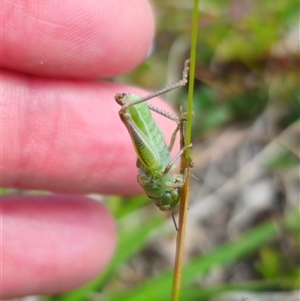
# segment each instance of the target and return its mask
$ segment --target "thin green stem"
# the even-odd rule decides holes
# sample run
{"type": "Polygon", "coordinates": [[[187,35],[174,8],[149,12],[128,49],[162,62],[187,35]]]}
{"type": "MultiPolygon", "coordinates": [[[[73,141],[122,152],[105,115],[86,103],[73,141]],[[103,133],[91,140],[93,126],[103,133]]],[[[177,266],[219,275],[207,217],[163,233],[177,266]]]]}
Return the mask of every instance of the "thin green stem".
{"type": "MultiPolygon", "coordinates": [[[[189,194],[189,185],[190,169],[189,165],[190,161],[190,148],[187,148],[181,159],[181,174],[187,167],[187,179],[181,193],[178,230],[176,246],[176,250],[173,281],[171,301],[178,301],[180,297],[180,292],[182,271],[184,254],[184,247],[186,231],[187,218],[189,194]]],[[[196,53],[197,36],[198,24],[198,12],[199,0],[194,0],[192,29],[191,42],[190,65],[188,97],[187,123],[186,130],[186,139],[184,139],[183,124],[180,130],[181,141],[180,144],[181,149],[191,143],[191,135],[193,111],[193,96],[196,53]]]]}
{"type": "MultiPolygon", "coordinates": [[[[193,114],[194,82],[195,73],[196,59],[196,52],[197,38],[198,28],[199,0],[194,0],[193,14],[192,27],[191,40],[190,63],[189,77],[188,98],[187,118],[186,131],[186,143],[188,146],[191,142],[192,120],[193,114]]],[[[186,155],[187,160],[189,160],[190,154],[190,149],[187,149],[185,153],[186,155]]]]}

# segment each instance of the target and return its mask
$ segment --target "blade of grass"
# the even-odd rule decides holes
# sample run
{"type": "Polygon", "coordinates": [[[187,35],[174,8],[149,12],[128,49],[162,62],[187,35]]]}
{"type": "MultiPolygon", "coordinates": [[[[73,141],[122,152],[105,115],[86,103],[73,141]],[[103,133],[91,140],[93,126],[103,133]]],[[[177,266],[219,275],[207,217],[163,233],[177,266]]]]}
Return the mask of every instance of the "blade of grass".
{"type": "Polygon", "coordinates": [[[200,288],[190,288],[184,291],[180,296],[185,300],[206,300],[225,293],[246,291],[251,293],[256,292],[262,292],[284,290],[293,290],[299,286],[290,280],[285,278],[281,278],[277,279],[268,280],[264,279],[259,281],[253,281],[238,283],[231,283],[223,285],[203,288],[199,289],[200,288]]]}
{"type": "MultiPolygon", "coordinates": [[[[191,59],[190,66],[189,76],[188,97],[187,122],[186,127],[186,143],[188,146],[191,142],[192,122],[193,113],[194,85],[196,58],[197,35],[198,33],[198,18],[199,12],[198,14],[199,8],[198,10],[199,4],[199,0],[194,0],[193,15],[192,27],[191,42],[190,61],[191,59]]],[[[186,158],[189,163],[190,153],[190,148],[187,148],[185,154],[186,158]]]]}
{"type": "MultiPolygon", "coordinates": [[[[187,149],[181,158],[181,174],[183,174],[185,169],[187,169],[186,181],[181,193],[180,209],[179,214],[178,232],[177,237],[173,280],[171,300],[175,301],[179,300],[182,272],[184,253],[184,246],[186,231],[187,218],[189,194],[190,176],[190,168],[189,164],[190,160],[190,148],[187,149]]],[[[192,116],[193,118],[193,103],[194,81],[195,69],[198,23],[198,14],[199,0],[194,0],[192,27],[191,41],[190,64],[189,78],[188,101],[187,118],[186,135],[184,140],[184,133],[183,124],[181,124],[180,135],[181,138],[180,145],[181,150],[185,146],[191,144],[192,116]]]]}

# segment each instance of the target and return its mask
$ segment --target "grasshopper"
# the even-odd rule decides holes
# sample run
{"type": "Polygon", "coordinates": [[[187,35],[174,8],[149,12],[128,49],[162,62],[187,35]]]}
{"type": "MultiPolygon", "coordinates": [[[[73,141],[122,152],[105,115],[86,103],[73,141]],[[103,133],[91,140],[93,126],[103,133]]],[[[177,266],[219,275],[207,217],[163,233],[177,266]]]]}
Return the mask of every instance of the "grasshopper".
{"type": "Polygon", "coordinates": [[[143,189],[146,194],[160,210],[165,211],[170,210],[176,206],[180,200],[180,191],[184,184],[186,177],[186,173],[176,174],[172,174],[172,167],[175,161],[180,157],[187,147],[191,147],[191,145],[183,146],[179,153],[171,160],[170,153],[174,145],[177,133],[182,127],[182,123],[185,121],[184,114],[180,113],[179,117],[147,104],[146,101],[160,95],[185,85],[188,81],[189,60],[186,60],[181,80],[149,95],[145,97],[141,97],[134,94],[124,93],[118,93],[115,97],[116,102],[120,105],[119,116],[126,127],[130,135],[137,157],[137,166],[138,170],[137,181],[143,189]],[[151,110],[177,122],[177,127],[172,135],[170,144],[167,148],[162,130],[157,126],[150,111],[151,110]]]}

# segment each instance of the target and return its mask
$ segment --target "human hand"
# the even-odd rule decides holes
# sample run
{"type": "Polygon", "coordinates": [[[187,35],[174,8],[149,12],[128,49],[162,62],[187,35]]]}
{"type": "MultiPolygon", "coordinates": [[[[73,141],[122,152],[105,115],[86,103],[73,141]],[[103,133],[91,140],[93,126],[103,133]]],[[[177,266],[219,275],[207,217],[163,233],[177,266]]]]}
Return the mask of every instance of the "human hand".
{"type": "MultiPolygon", "coordinates": [[[[74,195],[30,196],[5,196],[1,198],[2,213],[1,234],[2,269],[1,298],[9,298],[35,294],[53,294],[73,289],[92,279],[102,271],[111,258],[115,244],[115,226],[112,218],[104,206],[79,195],[93,192],[108,194],[132,195],[141,191],[136,182],[135,155],[128,134],[117,113],[119,108],[113,99],[117,92],[129,92],[144,95],[146,93],[134,88],[102,81],[96,82],[91,79],[108,77],[128,72],[136,67],[145,57],[153,39],[154,23],[150,6],[146,0],[112,1],[43,1],[2,0],[1,91],[2,128],[1,135],[2,187],[45,190],[57,193],[68,193],[74,195]]],[[[159,125],[166,130],[166,136],[170,138],[171,130],[168,119],[158,117],[159,125]]],[[[158,107],[167,108],[162,102],[158,107]]]]}

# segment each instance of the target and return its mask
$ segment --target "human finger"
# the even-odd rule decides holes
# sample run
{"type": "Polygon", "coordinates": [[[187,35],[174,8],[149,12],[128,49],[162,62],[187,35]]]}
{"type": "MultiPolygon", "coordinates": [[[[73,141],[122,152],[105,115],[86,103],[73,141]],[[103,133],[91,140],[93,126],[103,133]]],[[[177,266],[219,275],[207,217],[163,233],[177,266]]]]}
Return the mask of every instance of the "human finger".
{"type": "Polygon", "coordinates": [[[101,204],[84,197],[64,196],[7,196],[1,198],[1,298],[13,298],[31,295],[40,295],[60,293],[71,290],[86,283],[101,273],[110,260],[114,251],[116,237],[114,221],[108,211],[101,204]]]}
{"type": "Polygon", "coordinates": [[[3,68],[34,75],[61,78],[82,78],[109,77],[130,71],[143,61],[151,45],[154,34],[154,20],[151,8],[147,0],[130,0],[124,1],[112,0],[62,1],[58,0],[48,1],[29,1],[19,0],[15,1],[5,0],[1,4],[1,64],[3,68]]]}
{"type": "MultiPolygon", "coordinates": [[[[87,193],[96,192],[106,194],[117,194],[130,195],[142,192],[136,182],[136,170],[135,166],[136,156],[128,134],[118,115],[119,106],[114,100],[114,95],[119,92],[127,92],[145,95],[146,93],[135,88],[109,83],[61,80],[60,81],[17,75],[10,72],[2,72],[2,86],[4,93],[2,99],[2,163],[2,186],[7,187],[13,187],[25,189],[38,189],[69,193],[87,193]]],[[[174,123],[165,117],[155,116],[159,125],[166,134],[166,140],[169,141],[171,134],[174,129],[174,123]]],[[[168,106],[159,100],[155,102],[159,108],[168,110],[168,106]]]]}

